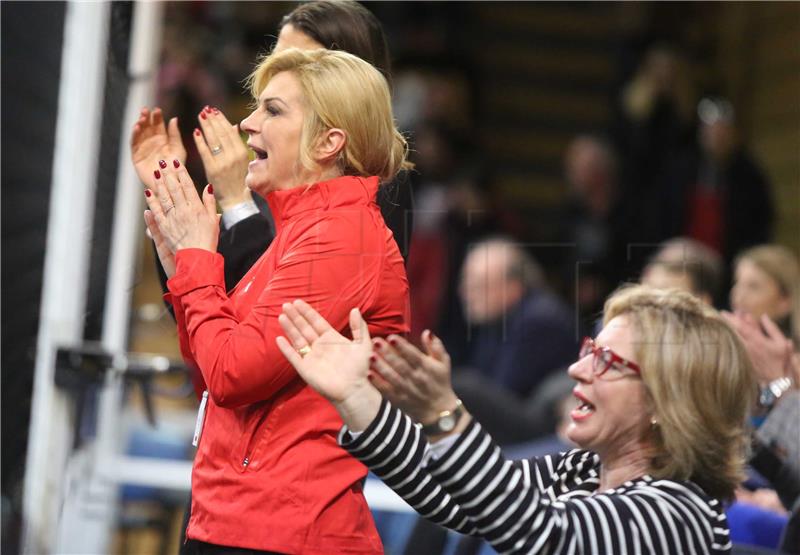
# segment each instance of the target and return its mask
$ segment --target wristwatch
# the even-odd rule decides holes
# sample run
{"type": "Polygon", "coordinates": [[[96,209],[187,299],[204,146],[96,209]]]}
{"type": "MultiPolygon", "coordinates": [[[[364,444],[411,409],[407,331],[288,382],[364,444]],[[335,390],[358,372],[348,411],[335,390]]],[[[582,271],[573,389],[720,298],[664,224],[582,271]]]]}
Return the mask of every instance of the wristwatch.
{"type": "Polygon", "coordinates": [[[775,403],[792,385],[792,380],[786,376],[772,381],[765,387],[761,389],[759,397],[759,406],[766,408],[771,408],[775,403]]]}
{"type": "Polygon", "coordinates": [[[438,418],[433,422],[422,426],[422,432],[429,436],[450,432],[456,427],[464,412],[462,401],[458,398],[454,409],[440,412],[438,418]]]}

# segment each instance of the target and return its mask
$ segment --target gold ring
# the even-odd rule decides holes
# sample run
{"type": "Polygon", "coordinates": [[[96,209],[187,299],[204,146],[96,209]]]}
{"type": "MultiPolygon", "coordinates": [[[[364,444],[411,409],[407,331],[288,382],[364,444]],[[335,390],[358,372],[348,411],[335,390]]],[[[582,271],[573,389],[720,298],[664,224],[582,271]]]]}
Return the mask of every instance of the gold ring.
{"type": "Polygon", "coordinates": [[[309,345],[305,345],[305,346],[297,350],[301,357],[304,357],[311,352],[311,348],[309,345]]]}

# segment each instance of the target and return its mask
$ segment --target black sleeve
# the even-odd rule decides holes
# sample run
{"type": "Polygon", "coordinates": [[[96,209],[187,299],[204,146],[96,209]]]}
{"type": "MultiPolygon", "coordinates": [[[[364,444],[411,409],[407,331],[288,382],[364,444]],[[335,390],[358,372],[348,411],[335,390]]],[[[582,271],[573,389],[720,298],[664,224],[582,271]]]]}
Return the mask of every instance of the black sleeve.
{"type": "MultiPolygon", "coordinates": [[[[167,293],[168,289],[166,283],[168,279],[158,256],[154,241],[150,241],[153,249],[156,268],[160,285],[163,293],[167,293]]],[[[173,318],[175,318],[174,314],[174,310],[173,306],[169,303],[165,302],[165,306],[173,318]]]]}
{"type": "MultiPolygon", "coordinates": [[[[232,289],[265,251],[274,237],[271,223],[268,217],[261,210],[260,212],[242,220],[227,229],[220,222],[220,232],[218,244],[218,251],[225,260],[225,282],[227,292],[232,289]]],[[[167,293],[167,277],[156,252],[155,262],[162,293],[167,293]]],[[[174,309],[169,303],[165,303],[167,309],[174,318],[174,309]]],[[[155,253],[154,242],[152,247],[155,253]]]]}
{"type": "Polygon", "coordinates": [[[409,248],[413,226],[413,196],[410,177],[404,172],[392,182],[381,185],[378,190],[376,201],[380,208],[386,225],[392,232],[404,261],[407,262],[409,248]]]}
{"type": "Polygon", "coordinates": [[[226,261],[224,267],[226,290],[230,291],[265,251],[274,237],[270,222],[264,214],[260,212],[236,223],[228,229],[221,227],[218,245],[218,251],[226,261]]]}

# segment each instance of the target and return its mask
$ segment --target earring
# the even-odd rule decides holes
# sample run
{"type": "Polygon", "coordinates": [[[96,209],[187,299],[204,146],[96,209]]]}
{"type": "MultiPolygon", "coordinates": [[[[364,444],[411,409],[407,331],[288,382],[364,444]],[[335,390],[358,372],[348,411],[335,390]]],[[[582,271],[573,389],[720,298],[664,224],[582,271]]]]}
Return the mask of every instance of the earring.
{"type": "Polygon", "coordinates": [[[651,428],[655,429],[658,425],[658,422],[655,417],[652,417],[650,421],[651,428]]]}

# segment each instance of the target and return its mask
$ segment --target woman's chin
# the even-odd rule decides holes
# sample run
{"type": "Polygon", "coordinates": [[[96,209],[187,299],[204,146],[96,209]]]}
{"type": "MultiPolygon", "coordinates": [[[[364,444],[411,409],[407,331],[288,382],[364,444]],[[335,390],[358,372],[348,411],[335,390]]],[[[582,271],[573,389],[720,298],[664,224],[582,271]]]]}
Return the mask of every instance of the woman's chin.
{"type": "Polygon", "coordinates": [[[582,449],[588,449],[592,439],[586,435],[585,430],[580,429],[579,425],[574,422],[570,422],[565,431],[565,437],[582,449]]]}
{"type": "Polygon", "coordinates": [[[251,192],[260,196],[263,197],[269,192],[266,184],[260,179],[255,175],[254,175],[249,171],[245,178],[245,186],[250,189],[251,192]]]}

